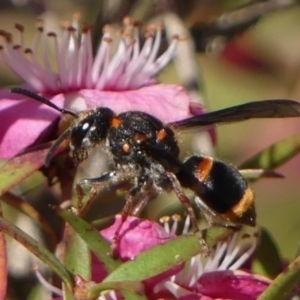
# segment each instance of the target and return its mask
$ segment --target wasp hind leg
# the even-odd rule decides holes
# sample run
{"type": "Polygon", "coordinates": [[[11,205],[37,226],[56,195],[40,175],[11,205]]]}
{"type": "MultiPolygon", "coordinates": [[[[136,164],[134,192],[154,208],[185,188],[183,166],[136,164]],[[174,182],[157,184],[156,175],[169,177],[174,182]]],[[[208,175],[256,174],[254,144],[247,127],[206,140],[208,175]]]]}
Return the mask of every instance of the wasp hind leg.
{"type": "Polygon", "coordinates": [[[173,189],[179,199],[184,206],[185,206],[187,213],[191,220],[194,228],[195,233],[198,237],[203,251],[204,256],[209,256],[210,252],[210,250],[206,242],[203,237],[201,230],[198,225],[197,219],[195,215],[194,211],[189,199],[185,194],[180,183],[177,178],[175,174],[171,172],[166,172],[166,174],[172,183],[173,189]]]}

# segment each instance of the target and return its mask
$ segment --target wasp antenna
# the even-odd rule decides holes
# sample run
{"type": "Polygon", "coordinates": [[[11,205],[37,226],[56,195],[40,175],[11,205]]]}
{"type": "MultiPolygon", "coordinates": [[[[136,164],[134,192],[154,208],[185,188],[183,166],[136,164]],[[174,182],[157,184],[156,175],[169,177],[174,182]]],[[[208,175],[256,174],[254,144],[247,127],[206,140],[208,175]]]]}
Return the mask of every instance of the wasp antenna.
{"type": "Polygon", "coordinates": [[[69,136],[71,132],[71,128],[68,128],[62,135],[58,137],[58,138],[51,146],[46,156],[45,161],[45,166],[49,168],[50,162],[55,152],[63,141],[69,136]]]}
{"type": "Polygon", "coordinates": [[[59,107],[52,102],[45,98],[33,92],[26,89],[20,88],[21,87],[11,88],[10,92],[20,94],[31,98],[48,106],[53,108],[58,111],[62,113],[71,115],[76,118],[78,118],[78,115],[73,111],[59,107]]]}

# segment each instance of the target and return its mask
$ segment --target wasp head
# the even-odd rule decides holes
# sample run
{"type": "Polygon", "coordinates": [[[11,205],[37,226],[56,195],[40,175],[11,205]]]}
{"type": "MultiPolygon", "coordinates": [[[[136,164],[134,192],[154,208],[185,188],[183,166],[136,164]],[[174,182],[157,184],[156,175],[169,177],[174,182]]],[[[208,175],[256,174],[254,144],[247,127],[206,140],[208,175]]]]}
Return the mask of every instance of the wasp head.
{"type": "Polygon", "coordinates": [[[105,139],[114,113],[108,108],[96,108],[92,110],[81,114],[78,119],[76,119],[74,124],[72,127],[70,135],[70,147],[74,161],[78,163],[86,159],[88,155],[88,150],[94,147],[105,139]]]}

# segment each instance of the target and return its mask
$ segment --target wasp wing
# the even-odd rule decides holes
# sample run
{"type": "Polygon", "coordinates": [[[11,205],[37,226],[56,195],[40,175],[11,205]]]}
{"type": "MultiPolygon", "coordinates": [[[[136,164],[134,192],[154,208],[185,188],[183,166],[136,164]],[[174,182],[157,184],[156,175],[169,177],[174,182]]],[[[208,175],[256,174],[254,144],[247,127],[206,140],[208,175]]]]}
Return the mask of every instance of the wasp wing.
{"type": "Polygon", "coordinates": [[[292,100],[279,99],[277,100],[267,100],[252,102],[219,110],[192,117],[168,124],[175,129],[181,129],[212,125],[214,124],[218,124],[236,122],[254,118],[277,118],[300,117],[300,103],[292,100]]]}

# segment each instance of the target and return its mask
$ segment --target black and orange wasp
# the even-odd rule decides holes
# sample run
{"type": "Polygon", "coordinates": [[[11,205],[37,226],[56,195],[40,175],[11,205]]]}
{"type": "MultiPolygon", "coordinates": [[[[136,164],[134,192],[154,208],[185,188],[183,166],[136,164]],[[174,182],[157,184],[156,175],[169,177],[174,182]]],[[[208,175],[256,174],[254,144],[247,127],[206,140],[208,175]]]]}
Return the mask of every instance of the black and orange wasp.
{"type": "Polygon", "coordinates": [[[185,207],[189,216],[204,248],[207,249],[205,242],[202,238],[194,212],[189,200],[185,194],[184,188],[190,189],[200,200],[200,206],[210,225],[233,226],[247,225],[255,227],[256,215],[254,201],[254,194],[247,181],[236,168],[229,164],[211,157],[199,155],[193,155],[183,162],[179,157],[180,150],[175,135],[175,131],[187,129],[241,121],[254,118],[284,118],[300,116],[300,103],[292,100],[266,100],[247,103],[195,116],[172,123],[166,124],[153,116],[141,111],[127,111],[116,115],[109,107],[96,107],[85,112],[77,113],[57,106],[43,97],[23,88],[13,88],[10,92],[22,94],[47,105],[64,114],[68,114],[74,117],[73,123],[52,145],[46,157],[45,165],[49,166],[52,157],[59,146],[66,139],[70,139],[69,145],[74,162],[79,163],[87,158],[89,150],[104,142],[107,146],[107,150],[113,155],[114,169],[95,178],[89,178],[78,181],[78,186],[91,186],[110,181],[116,182],[121,178],[125,178],[133,184],[132,188],[127,192],[126,203],[122,212],[122,219],[124,223],[128,215],[139,215],[149,200],[155,197],[162,191],[174,191],[185,207]]]}

